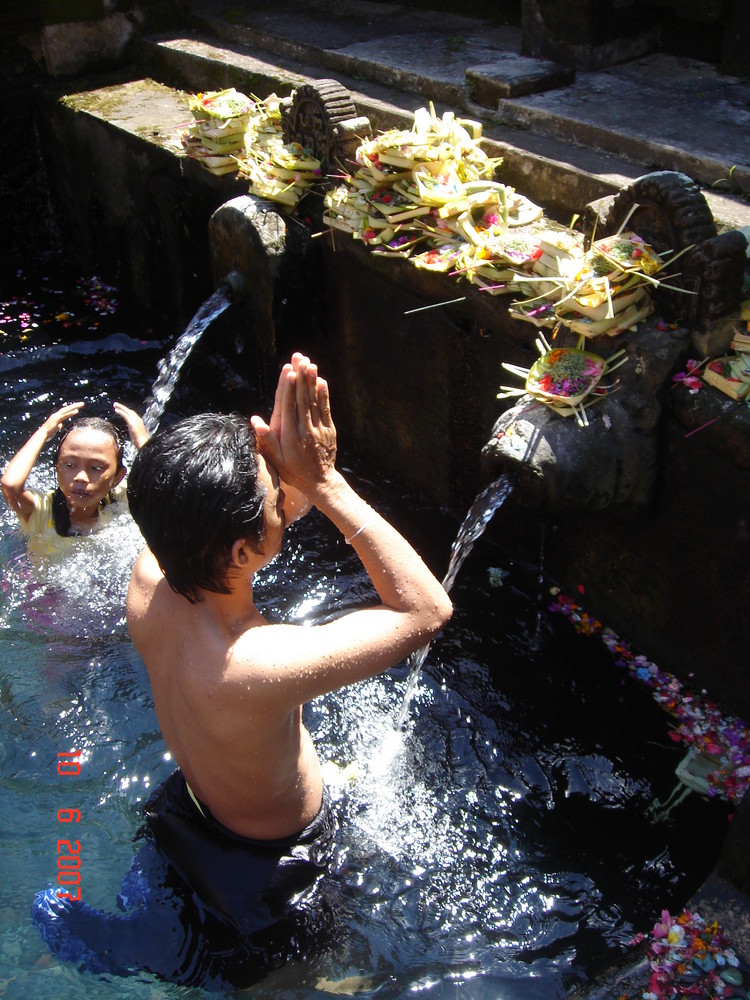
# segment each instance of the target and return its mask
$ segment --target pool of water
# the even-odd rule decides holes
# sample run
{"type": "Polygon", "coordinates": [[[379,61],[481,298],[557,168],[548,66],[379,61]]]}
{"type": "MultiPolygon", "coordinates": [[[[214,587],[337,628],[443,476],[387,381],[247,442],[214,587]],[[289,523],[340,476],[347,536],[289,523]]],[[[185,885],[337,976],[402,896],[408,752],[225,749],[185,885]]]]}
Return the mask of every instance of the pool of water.
{"type": "MultiPolygon", "coordinates": [[[[402,729],[393,729],[409,679],[407,665],[306,706],[306,720],[322,759],[350,769],[330,779],[341,822],[338,863],[326,888],[333,903],[325,935],[252,988],[253,997],[314,998],[332,990],[376,997],[561,998],[623,952],[634,932],[648,930],[664,908],[680,908],[713,866],[726,830],[728,809],[692,794],[664,818],[650,808],[675,788],[674,768],[684,754],[669,738],[668,718],[639,683],[618,669],[602,643],[576,634],[561,616],[549,613],[548,585],[535,568],[504,561],[489,532],[479,540],[452,588],[455,616],[430,649],[402,729]]],[[[62,562],[33,560],[8,509],[0,512],[0,743],[4,890],[0,912],[0,995],[12,998],[193,997],[205,991],[141,974],[124,979],[98,976],[51,958],[30,921],[33,893],[55,882],[59,809],[77,809],[83,897],[90,905],[116,913],[115,898],[133,856],[143,800],[174,769],[156,724],[146,673],[128,638],[123,606],[128,576],[142,539],[126,514],[62,562]],[[58,753],[81,749],[81,774],[58,774],[58,753]]],[[[115,398],[142,410],[160,360],[171,344],[149,330],[122,325],[113,290],[101,294],[100,311],[81,304],[87,288],[41,275],[13,275],[0,292],[6,319],[2,333],[0,455],[2,465],[55,407],[81,397],[104,413],[115,398]],[[17,318],[37,310],[36,328],[17,318]]],[[[257,582],[258,605],[272,616],[294,622],[314,622],[370,599],[369,584],[350,546],[315,512],[289,530],[285,549],[257,582]]],[[[442,577],[460,518],[422,506],[348,457],[350,473],[370,501],[395,521],[442,577]]],[[[197,374],[192,379],[183,405],[216,407],[197,374]]],[[[32,486],[53,484],[49,454],[38,462],[32,486]]],[[[492,531],[513,530],[499,509],[492,531]]]]}

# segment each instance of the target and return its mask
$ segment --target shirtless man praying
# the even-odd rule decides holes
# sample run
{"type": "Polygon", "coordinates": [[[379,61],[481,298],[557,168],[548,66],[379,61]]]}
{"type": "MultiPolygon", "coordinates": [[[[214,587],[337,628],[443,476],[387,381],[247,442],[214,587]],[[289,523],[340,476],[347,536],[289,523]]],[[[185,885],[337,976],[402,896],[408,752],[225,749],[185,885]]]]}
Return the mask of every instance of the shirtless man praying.
{"type": "Polygon", "coordinates": [[[128,482],[129,507],[148,544],[135,562],[126,605],[131,637],[146,666],[161,732],[179,768],[158,791],[146,811],[156,841],[185,873],[199,896],[248,931],[271,917],[245,919],[269,889],[297,889],[323,870],[332,838],[332,823],[317,753],[302,720],[302,705],[311,699],[385,671],[431,640],[450,618],[453,606],[443,588],[405,539],[355,492],[336,467],[336,432],[331,415],[328,386],[308,358],[298,353],[281,371],[271,420],[210,414],[192,417],[154,435],[137,454],[128,482]],[[313,504],[355,549],[373,584],[380,602],[313,627],[267,623],[253,602],[253,576],[280,552],[285,525],[313,504]]]}

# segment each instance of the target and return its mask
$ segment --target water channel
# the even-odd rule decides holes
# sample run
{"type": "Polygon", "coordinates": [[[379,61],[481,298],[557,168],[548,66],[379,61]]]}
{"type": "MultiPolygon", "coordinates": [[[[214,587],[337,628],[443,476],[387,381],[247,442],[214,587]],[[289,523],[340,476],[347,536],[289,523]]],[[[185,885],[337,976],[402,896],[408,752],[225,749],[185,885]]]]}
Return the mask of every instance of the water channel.
{"type": "MultiPolygon", "coordinates": [[[[323,759],[339,766],[329,776],[341,820],[339,862],[329,879],[326,930],[244,995],[277,1000],[359,990],[359,996],[539,1000],[562,997],[624,950],[635,932],[649,929],[664,908],[677,910],[710,872],[725,834],[728,810],[693,793],[659,821],[648,808],[671,795],[681,751],[669,738],[669,720],[644,687],[617,668],[605,647],[547,611],[549,581],[540,587],[540,566],[500,563],[492,532],[513,530],[501,507],[452,582],[455,617],[429,648],[403,714],[410,665],[307,705],[306,721],[323,759]]],[[[156,725],[146,673],[127,636],[123,596],[141,537],[126,512],[62,563],[31,559],[10,511],[3,506],[0,521],[3,572],[0,611],[0,758],[2,762],[4,886],[0,923],[0,984],[7,999],[191,997],[245,986],[230,957],[190,985],[166,983],[142,971],[124,978],[97,975],[51,957],[30,922],[33,893],[54,883],[60,808],[79,809],[83,899],[110,914],[134,853],[140,805],[173,768],[156,725]],[[82,748],[81,775],[59,775],[56,754],[82,748]]],[[[119,312],[96,314],[95,329],[75,322],[85,309],[79,293],[52,270],[47,275],[10,274],[0,292],[5,317],[2,350],[14,362],[1,373],[0,461],[2,465],[47,415],[64,402],[81,397],[102,414],[118,399],[143,411],[158,369],[174,340],[130,324],[119,312]],[[36,328],[17,318],[33,315],[32,302],[39,305],[36,328]],[[51,316],[73,315],[72,328],[51,316]]],[[[289,530],[284,550],[257,580],[258,603],[269,616],[292,622],[315,622],[370,599],[369,583],[354,553],[315,511],[289,530]]],[[[343,455],[342,464],[362,492],[408,536],[441,578],[461,519],[423,505],[364,466],[357,456],[343,455]]],[[[207,388],[212,346],[210,329],[193,350],[172,409],[221,408],[226,398],[207,388]]],[[[183,947],[220,950],[199,920],[186,926],[183,947]]],[[[48,453],[33,472],[38,489],[53,484],[48,453]]]]}

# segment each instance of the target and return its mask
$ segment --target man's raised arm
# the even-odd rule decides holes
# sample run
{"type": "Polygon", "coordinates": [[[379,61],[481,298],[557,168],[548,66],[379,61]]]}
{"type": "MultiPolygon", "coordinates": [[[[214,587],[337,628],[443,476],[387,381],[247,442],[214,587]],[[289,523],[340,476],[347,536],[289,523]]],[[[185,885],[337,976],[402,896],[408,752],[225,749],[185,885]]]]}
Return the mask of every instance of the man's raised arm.
{"type": "Polygon", "coordinates": [[[323,655],[331,675],[310,680],[314,693],[383,671],[431,639],[450,618],[453,607],[444,589],[410,544],[383,518],[359,496],[336,469],[336,432],[331,415],[328,384],[318,376],[317,367],[299,354],[294,356],[292,365],[285,366],[280,381],[281,432],[279,437],[260,418],[252,418],[263,453],[284,481],[296,486],[342,533],[346,541],[356,549],[381,601],[379,607],[353,612],[324,626],[306,632],[305,646],[318,658],[323,655]]]}

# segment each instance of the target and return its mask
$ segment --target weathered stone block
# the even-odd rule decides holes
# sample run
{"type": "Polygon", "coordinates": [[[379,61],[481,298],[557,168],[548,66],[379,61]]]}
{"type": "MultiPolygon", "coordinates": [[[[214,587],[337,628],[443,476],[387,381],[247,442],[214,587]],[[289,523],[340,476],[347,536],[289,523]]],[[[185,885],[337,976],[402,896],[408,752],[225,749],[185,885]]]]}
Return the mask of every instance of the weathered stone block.
{"type": "Polygon", "coordinates": [[[48,73],[54,77],[72,76],[81,73],[113,67],[126,61],[130,44],[134,40],[135,31],[133,23],[125,14],[116,12],[94,21],[58,23],[45,25],[41,34],[43,56],[48,73]]]}

